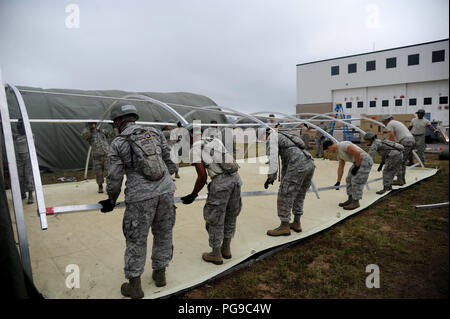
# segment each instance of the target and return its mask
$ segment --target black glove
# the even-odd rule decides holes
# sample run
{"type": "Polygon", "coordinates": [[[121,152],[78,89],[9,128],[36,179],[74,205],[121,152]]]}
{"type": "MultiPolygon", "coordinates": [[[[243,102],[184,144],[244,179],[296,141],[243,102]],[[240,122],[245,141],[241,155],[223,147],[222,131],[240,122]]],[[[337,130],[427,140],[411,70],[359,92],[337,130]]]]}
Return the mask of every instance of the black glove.
{"type": "Polygon", "coordinates": [[[190,194],[180,198],[183,204],[191,204],[195,199],[198,195],[199,194],[194,194],[192,193],[190,194]]]}
{"type": "Polygon", "coordinates": [[[325,136],[321,136],[320,139],[320,140],[324,140],[325,138],[325,136]]]}
{"type": "Polygon", "coordinates": [[[378,172],[382,171],[382,169],[384,165],[384,163],[380,163],[380,164],[377,170],[378,172]]]}
{"type": "Polygon", "coordinates": [[[264,188],[267,189],[268,189],[269,185],[269,184],[273,185],[274,181],[270,179],[267,179],[265,183],[264,184],[264,188]]]}
{"type": "Polygon", "coordinates": [[[111,202],[110,198],[105,200],[99,201],[98,203],[102,205],[101,212],[105,213],[108,212],[112,211],[115,207],[116,206],[115,203],[111,202]]]}
{"type": "Polygon", "coordinates": [[[336,186],[336,190],[339,190],[340,182],[339,181],[335,183],[337,184],[333,185],[336,186]]]}
{"type": "Polygon", "coordinates": [[[361,166],[356,166],[356,165],[352,168],[351,173],[354,177],[357,173],[360,167],[361,166]]]}

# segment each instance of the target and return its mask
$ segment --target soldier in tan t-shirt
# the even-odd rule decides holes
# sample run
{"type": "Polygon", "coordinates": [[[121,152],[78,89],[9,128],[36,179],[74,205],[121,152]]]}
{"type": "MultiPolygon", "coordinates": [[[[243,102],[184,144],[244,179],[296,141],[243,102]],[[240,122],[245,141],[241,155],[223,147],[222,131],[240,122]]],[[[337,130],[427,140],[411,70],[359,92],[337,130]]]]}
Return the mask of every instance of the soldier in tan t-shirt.
{"type": "MultiPolygon", "coordinates": [[[[425,109],[419,109],[416,113],[417,117],[412,120],[409,128],[415,140],[415,148],[417,151],[419,157],[423,164],[425,162],[424,153],[426,147],[425,138],[426,129],[427,127],[435,134],[439,132],[431,125],[429,120],[424,118],[425,113],[425,109]]],[[[413,163],[412,155],[409,160],[411,164],[413,163]]]]}

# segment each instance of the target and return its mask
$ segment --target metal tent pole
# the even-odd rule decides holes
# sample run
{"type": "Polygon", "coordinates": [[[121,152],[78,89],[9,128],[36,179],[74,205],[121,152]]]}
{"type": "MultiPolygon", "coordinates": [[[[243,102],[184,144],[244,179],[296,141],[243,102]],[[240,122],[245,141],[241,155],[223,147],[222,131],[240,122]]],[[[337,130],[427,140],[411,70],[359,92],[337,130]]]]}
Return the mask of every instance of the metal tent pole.
{"type": "Polygon", "coordinates": [[[18,237],[20,254],[24,270],[32,281],[32,274],[31,263],[28,244],[25,221],[22,202],[15,152],[9,112],[6,97],[5,87],[3,86],[1,73],[0,69],[0,112],[4,139],[11,184],[11,191],[13,202],[13,206],[18,237]]]}

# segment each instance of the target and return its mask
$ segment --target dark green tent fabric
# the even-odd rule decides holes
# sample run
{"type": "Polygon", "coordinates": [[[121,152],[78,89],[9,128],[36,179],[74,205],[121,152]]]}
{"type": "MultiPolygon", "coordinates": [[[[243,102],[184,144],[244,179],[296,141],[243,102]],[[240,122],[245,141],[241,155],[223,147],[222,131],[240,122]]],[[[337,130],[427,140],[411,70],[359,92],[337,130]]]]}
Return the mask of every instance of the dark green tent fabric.
{"type": "MultiPolygon", "coordinates": [[[[31,127],[34,135],[37,154],[40,167],[52,171],[84,168],[89,145],[81,138],[80,134],[86,124],[81,123],[72,124],[52,123],[32,123],[31,127]]],[[[30,119],[102,119],[106,111],[115,100],[73,96],[68,96],[23,92],[22,94],[27,110],[30,119]]],[[[204,106],[216,106],[216,102],[205,96],[184,92],[174,93],[128,92],[115,90],[93,91],[62,89],[46,89],[18,86],[18,90],[27,90],[101,96],[116,97],[122,97],[129,94],[138,94],[147,96],[162,102],[186,105],[199,107],[204,106]]],[[[139,121],[160,122],[174,122],[178,121],[173,115],[158,105],[152,103],[129,101],[137,107],[140,117],[139,121]]],[[[224,115],[205,111],[197,111],[185,119],[190,122],[195,119],[200,120],[204,123],[210,123],[213,119],[219,123],[227,123],[227,119],[224,115]]],[[[17,101],[13,91],[8,87],[6,91],[8,105],[11,119],[19,118],[20,114],[17,101]]],[[[173,107],[179,114],[184,115],[192,110],[174,106],[173,107]]],[[[110,124],[105,124],[106,128],[111,128],[110,124]]]]}

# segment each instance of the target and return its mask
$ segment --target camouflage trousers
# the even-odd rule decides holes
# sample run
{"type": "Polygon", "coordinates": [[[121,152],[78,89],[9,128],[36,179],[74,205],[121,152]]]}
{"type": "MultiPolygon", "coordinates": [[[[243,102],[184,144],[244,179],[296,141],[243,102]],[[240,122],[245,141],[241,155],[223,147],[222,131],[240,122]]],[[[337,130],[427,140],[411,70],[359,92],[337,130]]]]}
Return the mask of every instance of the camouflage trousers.
{"type": "Polygon", "coordinates": [[[242,207],[241,192],[241,188],[242,182],[238,173],[228,175],[222,174],[215,177],[208,185],[208,194],[205,206],[204,205],[203,213],[206,224],[206,229],[209,236],[209,246],[212,248],[221,246],[224,238],[231,239],[234,235],[236,227],[236,221],[242,207]]]}
{"type": "Polygon", "coordinates": [[[104,183],[104,177],[107,173],[109,165],[109,161],[107,155],[103,156],[99,156],[93,157],[94,173],[95,171],[96,181],[99,186],[100,185],[104,183]]]}
{"type": "Polygon", "coordinates": [[[19,178],[20,184],[21,194],[24,196],[25,192],[29,192],[34,190],[34,183],[31,165],[31,161],[28,153],[18,153],[17,156],[16,160],[19,178]]]}
{"type": "Polygon", "coordinates": [[[406,163],[408,159],[412,156],[412,151],[415,145],[415,141],[413,137],[406,137],[408,138],[403,138],[400,142],[400,144],[404,146],[403,155],[403,161],[401,167],[401,168],[397,174],[397,178],[400,179],[405,179],[406,167],[406,163]]]}
{"type": "Polygon", "coordinates": [[[323,143],[325,140],[326,139],[315,138],[316,152],[316,158],[317,156],[318,158],[320,153],[320,157],[325,157],[324,156],[323,143]]]}
{"type": "Polygon", "coordinates": [[[147,200],[131,203],[126,203],[126,209],[124,214],[122,227],[126,242],[126,247],[124,261],[124,272],[127,279],[138,277],[142,275],[146,261],[147,247],[147,239],[150,227],[153,235],[152,260],[152,269],[161,269],[167,267],[173,256],[172,230],[174,226],[176,215],[176,209],[174,202],[173,193],[167,193],[147,200]]]}
{"type": "Polygon", "coordinates": [[[360,163],[360,167],[356,175],[352,175],[351,170],[356,166],[353,164],[348,172],[346,179],[346,189],[347,195],[352,197],[353,200],[358,200],[358,201],[362,199],[363,191],[365,185],[368,179],[371,169],[373,162],[372,158],[366,156],[361,158],[360,163]]]}
{"type": "Polygon", "coordinates": [[[389,155],[386,159],[382,174],[383,180],[383,187],[386,188],[390,188],[392,184],[394,178],[398,172],[400,170],[403,163],[403,156],[402,152],[396,151],[395,152],[391,151],[389,155]]]}
{"type": "MultiPolygon", "coordinates": [[[[426,146],[425,139],[425,134],[421,135],[413,135],[415,140],[415,148],[417,151],[418,156],[422,162],[423,164],[425,161],[424,155],[426,146]]],[[[412,162],[413,155],[411,151],[411,160],[412,162]]]]}
{"type": "Polygon", "coordinates": [[[315,164],[311,161],[307,168],[296,171],[289,168],[286,171],[286,175],[284,175],[279,188],[277,199],[277,208],[278,216],[282,222],[290,222],[291,209],[294,215],[303,215],[303,210],[304,200],[307,192],[311,185],[315,169],[315,164]]]}

